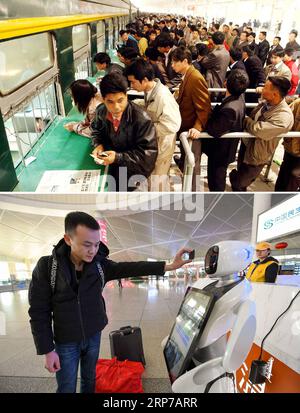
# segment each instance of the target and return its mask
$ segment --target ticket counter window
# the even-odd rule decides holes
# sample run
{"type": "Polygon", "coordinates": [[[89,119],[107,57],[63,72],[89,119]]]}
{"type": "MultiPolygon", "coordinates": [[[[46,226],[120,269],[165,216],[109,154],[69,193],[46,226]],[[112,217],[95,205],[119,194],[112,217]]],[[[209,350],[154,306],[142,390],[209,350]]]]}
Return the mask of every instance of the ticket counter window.
{"type": "Polygon", "coordinates": [[[87,25],[79,25],[73,27],[72,36],[73,45],[74,61],[75,79],[86,79],[89,75],[89,30],[87,25]]]}
{"type": "Polygon", "coordinates": [[[105,52],[105,25],[104,21],[99,21],[97,24],[97,53],[101,52],[105,52]]]}
{"type": "Polygon", "coordinates": [[[87,56],[82,59],[79,59],[74,62],[75,68],[75,80],[82,79],[86,79],[89,75],[89,67],[88,58],[87,56]]]}
{"type": "Polygon", "coordinates": [[[39,148],[39,139],[52,122],[58,116],[58,110],[54,83],[49,83],[35,92],[35,96],[29,98],[20,106],[16,112],[9,115],[4,121],[5,130],[13,160],[14,166],[17,167],[23,161],[25,164],[25,157],[30,151],[34,156],[39,148]]]}

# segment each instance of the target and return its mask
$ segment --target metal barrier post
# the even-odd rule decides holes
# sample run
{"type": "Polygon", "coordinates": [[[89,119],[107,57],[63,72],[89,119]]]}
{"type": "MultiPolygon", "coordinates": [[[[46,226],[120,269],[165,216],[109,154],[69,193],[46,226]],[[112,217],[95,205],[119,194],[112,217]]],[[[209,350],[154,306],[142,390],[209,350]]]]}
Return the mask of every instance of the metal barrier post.
{"type": "Polygon", "coordinates": [[[182,191],[185,192],[191,192],[192,188],[192,184],[193,172],[195,165],[195,158],[193,153],[191,149],[192,143],[192,139],[188,140],[188,132],[184,132],[180,134],[179,138],[182,144],[185,154],[184,170],[183,174],[183,178],[182,191]]]}

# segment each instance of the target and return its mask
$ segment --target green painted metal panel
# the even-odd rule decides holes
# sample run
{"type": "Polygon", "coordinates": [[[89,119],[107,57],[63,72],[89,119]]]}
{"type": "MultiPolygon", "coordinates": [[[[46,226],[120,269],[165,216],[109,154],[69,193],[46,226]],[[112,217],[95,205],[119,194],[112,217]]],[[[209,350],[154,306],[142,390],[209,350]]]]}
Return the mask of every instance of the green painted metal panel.
{"type": "Polygon", "coordinates": [[[4,124],[1,113],[0,114],[0,191],[12,191],[15,186],[16,186],[18,182],[16,174],[14,167],[12,158],[7,138],[5,131],[4,124]]]}
{"type": "Polygon", "coordinates": [[[72,27],[61,29],[54,32],[57,44],[57,56],[59,72],[60,82],[61,86],[66,114],[70,111],[72,107],[71,98],[69,94],[68,89],[70,85],[75,79],[74,60],[73,56],[72,33],[72,27]]]}
{"type": "Polygon", "coordinates": [[[97,53],[97,24],[96,22],[90,24],[91,32],[91,59],[92,73],[93,77],[97,72],[97,70],[95,64],[93,63],[93,59],[94,57],[97,53]]]}

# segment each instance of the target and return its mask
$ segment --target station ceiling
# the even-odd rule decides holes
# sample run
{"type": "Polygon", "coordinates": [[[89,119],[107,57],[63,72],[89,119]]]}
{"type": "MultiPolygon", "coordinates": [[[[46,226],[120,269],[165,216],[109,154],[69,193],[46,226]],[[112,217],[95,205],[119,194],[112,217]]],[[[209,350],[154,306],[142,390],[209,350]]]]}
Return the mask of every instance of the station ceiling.
{"type": "MultiPolygon", "coordinates": [[[[127,194],[117,194],[119,209],[115,210],[116,195],[101,196],[97,195],[37,195],[0,195],[0,256],[24,259],[37,260],[40,256],[49,254],[64,232],[64,217],[70,210],[82,210],[106,222],[108,243],[111,258],[117,261],[157,259],[170,259],[178,249],[185,246],[196,250],[196,258],[202,258],[209,247],[222,240],[251,240],[252,222],[252,214],[254,194],[218,194],[178,195],[174,198],[162,195],[131,195],[131,203],[126,204],[127,194]]],[[[285,194],[272,194],[272,206],[288,198],[285,194]]],[[[289,238],[289,247],[294,248],[299,245],[298,240],[289,238]]],[[[255,194],[255,196],[264,196],[264,194],[255,194]]]]}

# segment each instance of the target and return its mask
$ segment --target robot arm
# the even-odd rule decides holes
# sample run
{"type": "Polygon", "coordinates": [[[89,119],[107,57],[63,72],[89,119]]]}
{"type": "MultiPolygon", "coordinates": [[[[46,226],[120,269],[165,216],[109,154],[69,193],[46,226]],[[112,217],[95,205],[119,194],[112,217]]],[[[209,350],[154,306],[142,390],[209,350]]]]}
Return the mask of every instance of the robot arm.
{"type": "Polygon", "coordinates": [[[234,373],[244,362],[252,346],[254,340],[256,328],[256,307],[254,302],[250,300],[245,300],[239,307],[237,311],[237,317],[233,327],[227,344],[226,349],[222,363],[225,371],[234,373]]]}

